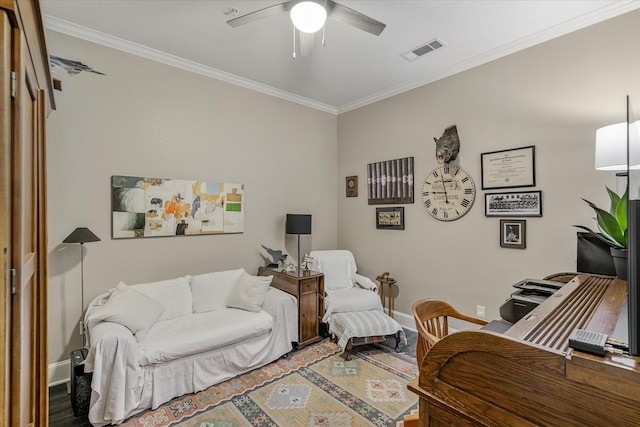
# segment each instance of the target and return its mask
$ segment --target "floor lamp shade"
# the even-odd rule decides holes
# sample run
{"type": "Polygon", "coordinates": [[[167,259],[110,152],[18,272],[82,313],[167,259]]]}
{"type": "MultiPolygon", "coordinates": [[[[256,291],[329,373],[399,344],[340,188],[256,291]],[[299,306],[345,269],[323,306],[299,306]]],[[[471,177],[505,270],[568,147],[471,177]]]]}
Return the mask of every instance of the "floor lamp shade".
{"type": "Polygon", "coordinates": [[[287,214],[286,221],[286,234],[296,234],[298,239],[297,244],[297,254],[298,267],[297,269],[298,275],[299,277],[301,272],[300,253],[300,234],[311,234],[311,214],[287,214]]]}
{"type": "Polygon", "coordinates": [[[91,242],[100,241],[101,239],[96,236],[92,231],[85,227],[78,227],[68,236],[63,241],[63,243],[78,243],[82,244],[87,242],[91,242]]]}

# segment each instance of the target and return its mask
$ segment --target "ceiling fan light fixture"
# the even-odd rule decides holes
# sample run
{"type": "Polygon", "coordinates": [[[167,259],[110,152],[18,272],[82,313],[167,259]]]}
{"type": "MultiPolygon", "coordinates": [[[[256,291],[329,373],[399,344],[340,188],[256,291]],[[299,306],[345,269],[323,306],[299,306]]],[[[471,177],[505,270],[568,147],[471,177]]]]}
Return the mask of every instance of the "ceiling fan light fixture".
{"type": "Polygon", "coordinates": [[[322,28],[327,18],[327,13],[324,7],[318,3],[311,1],[304,1],[299,3],[298,3],[291,8],[290,15],[292,21],[294,25],[299,31],[307,33],[314,33],[322,28]]]}

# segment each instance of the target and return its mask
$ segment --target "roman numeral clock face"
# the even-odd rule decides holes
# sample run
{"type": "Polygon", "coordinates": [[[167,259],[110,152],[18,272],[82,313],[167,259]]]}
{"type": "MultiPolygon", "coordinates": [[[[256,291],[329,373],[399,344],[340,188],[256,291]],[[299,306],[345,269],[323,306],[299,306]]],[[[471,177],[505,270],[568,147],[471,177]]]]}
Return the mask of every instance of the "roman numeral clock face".
{"type": "Polygon", "coordinates": [[[445,164],[431,171],[423,183],[422,192],[423,205],[429,214],[436,219],[443,221],[452,221],[460,218],[466,214],[472,206],[475,199],[476,191],[474,181],[467,172],[457,166],[445,164]]]}

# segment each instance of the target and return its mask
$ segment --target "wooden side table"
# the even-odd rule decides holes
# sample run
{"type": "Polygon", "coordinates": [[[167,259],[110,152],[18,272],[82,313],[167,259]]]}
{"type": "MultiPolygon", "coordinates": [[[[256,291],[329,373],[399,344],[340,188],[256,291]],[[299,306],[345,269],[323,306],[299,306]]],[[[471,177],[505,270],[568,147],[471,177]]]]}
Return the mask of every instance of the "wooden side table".
{"type": "Polygon", "coordinates": [[[396,284],[396,280],[390,277],[388,272],[385,272],[375,278],[380,284],[380,291],[379,291],[382,304],[384,307],[384,285],[387,284],[388,306],[388,315],[393,318],[393,285],[396,284]]]}
{"type": "Polygon", "coordinates": [[[283,291],[292,295],[297,299],[298,311],[298,345],[303,346],[320,341],[319,326],[323,313],[323,305],[318,295],[324,295],[324,276],[321,272],[309,271],[309,275],[299,276],[264,267],[260,267],[258,271],[258,276],[273,276],[271,286],[283,291]]]}

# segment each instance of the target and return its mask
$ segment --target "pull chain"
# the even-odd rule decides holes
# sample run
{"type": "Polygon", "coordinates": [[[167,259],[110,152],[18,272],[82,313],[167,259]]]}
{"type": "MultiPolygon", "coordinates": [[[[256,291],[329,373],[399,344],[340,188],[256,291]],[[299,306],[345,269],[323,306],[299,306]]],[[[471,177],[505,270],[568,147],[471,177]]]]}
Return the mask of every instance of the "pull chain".
{"type": "Polygon", "coordinates": [[[296,37],[295,30],[295,26],[293,26],[293,52],[292,59],[296,60],[296,40],[295,42],[296,37]]]}

